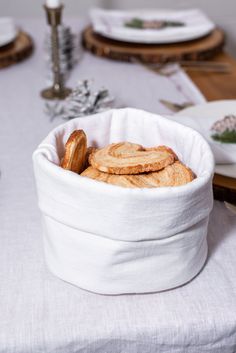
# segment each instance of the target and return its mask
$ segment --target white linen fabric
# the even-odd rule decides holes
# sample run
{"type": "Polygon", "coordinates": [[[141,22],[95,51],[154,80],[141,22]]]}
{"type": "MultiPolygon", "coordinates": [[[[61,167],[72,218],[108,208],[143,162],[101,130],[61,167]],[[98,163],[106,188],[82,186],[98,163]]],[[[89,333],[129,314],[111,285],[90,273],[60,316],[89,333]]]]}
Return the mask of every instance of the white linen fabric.
{"type": "Polygon", "coordinates": [[[118,10],[108,10],[96,8],[90,11],[90,16],[94,30],[106,37],[118,40],[134,43],[159,43],[157,44],[176,43],[196,39],[205,35],[212,31],[215,27],[214,23],[208,18],[206,14],[199,9],[175,10],[163,9],[144,10],[146,9],[124,11],[118,10]],[[146,20],[160,20],[179,21],[184,23],[186,25],[179,27],[172,27],[158,30],[154,29],[147,29],[143,30],[127,27],[123,24],[135,18],[146,20]]]}
{"type": "MultiPolygon", "coordinates": [[[[235,254],[236,242],[236,217],[219,202],[215,202],[209,221],[208,242],[209,249],[207,261],[203,271],[187,285],[163,292],[141,295],[104,296],[87,292],[58,279],[50,273],[45,265],[42,237],[41,217],[38,207],[32,165],[32,153],[40,142],[60,121],[55,119],[52,123],[43,113],[44,102],[39,95],[40,90],[45,88],[46,69],[43,61],[43,39],[45,20],[22,20],[22,27],[34,36],[35,44],[35,54],[26,61],[1,71],[0,76],[0,169],[1,173],[0,182],[0,353],[168,353],[236,353],[236,258],[235,254]]],[[[128,105],[148,110],[154,113],[167,114],[167,110],[157,101],[160,97],[182,103],[187,93],[197,104],[202,96],[185,74],[180,71],[174,78],[181,87],[181,91],[176,90],[168,78],[159,76],[134,65],[104,60],[86,53],[75,70],[67,86],[73,86],[78,78],[94,78],[98,87],[103,85],[109,88],[116,98],[117,105],[128,105]]],[[[67,18],[66,22],[73,25],[77,32],[86,24],[82,19],[71,20],[67,18]]]]}
{"type": "Polygon", "coordinates": [[[209,214],[212,208],[212,179],[214,167],[213,155],[209,147],[198,132],[156,115],[139,110],[126,108],[124,109],[112,110],[82,119],[76,119],[56,128],[39,146],[34,155],[35,174],[39,198],[39,205],[42,212],[45,226],[45,245],[47,262],[51,271],[63,279],[91,291],[106,294],[142,293],[164,290],[181,285],[194,277],[201,269],[206,259],[207,253],[206,237],[209,214]],[[147,147],[166,144],[174,150],[182,161],[192,168],[197,176],[195,180],[185,186],[148,189],[128,189],[92,180],[62,169],[58,164],[62,156],[65,142],[74,129],[83,129],[88,137],[88,145],[101,147],[113,142],[128,141],[141,144],[147,147]]]}

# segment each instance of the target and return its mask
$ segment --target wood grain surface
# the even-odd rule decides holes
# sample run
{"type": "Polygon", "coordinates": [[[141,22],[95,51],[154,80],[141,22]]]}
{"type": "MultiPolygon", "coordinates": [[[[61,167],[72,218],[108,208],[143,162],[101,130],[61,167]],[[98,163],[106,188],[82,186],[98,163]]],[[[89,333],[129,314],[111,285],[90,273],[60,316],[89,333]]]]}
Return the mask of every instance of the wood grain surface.
{"type": "Polygon", "coordinates": [[[30,36],[26,33],[22,31],[20,31],[14,42],[10,43],[10,44],[5,46],[5,47],[0,48],[0,69],[17,63],[27,58],[32,54],[33,50],[33,42],[30,36]]]}
{"type": "Polygon", "coordinates": [[[212,58],[223,49],[225,39],[223,31],[216,29],[208,35],[199,39],[176,44],[149,44],[127,43],[106,38],[93,32],[91,25],[83,30],[82,41],[84,47],[96,55],[106,57],[115,60],[130,61],[134,58],[146,63],[154,62],[163,63],[172,61],[187,60],[203,60],[212,58]]]}
{"type": "Polygon", "coordinates": [[[215,72],[207,73],[202,71],[195,72],[187,71],[188,74],[204,95],[208,101],[227,99],[236,99],[236,60],[227,53],[223,52],[214,57],[213,61],[216,62],[226,63],[230,65],[231,70],[227,73],[219,73],[215,72]]]}

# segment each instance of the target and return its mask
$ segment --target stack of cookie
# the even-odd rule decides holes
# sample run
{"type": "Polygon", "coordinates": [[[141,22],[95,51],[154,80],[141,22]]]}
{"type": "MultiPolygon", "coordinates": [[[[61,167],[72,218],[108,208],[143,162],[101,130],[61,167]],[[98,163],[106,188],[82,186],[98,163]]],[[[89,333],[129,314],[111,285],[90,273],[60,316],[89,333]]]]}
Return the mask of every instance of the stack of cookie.
{"type": "Polygon", "coordinates": [[[115,185],[131,188],[148,188],[170,186],[179,186],[191,182],[194,178],[194,174],[191,170],[178,160],[177,156],[172,149],[166,146],[162,146],[146,148],[138,144],[128,142],[114,143],[100,149],[91,147],[87,148],[87,139],[83,130],[75,130],[70,136],[65,147],[65,155],[60,163],[62,167],[80,174],[85,177],[115,185]]]}

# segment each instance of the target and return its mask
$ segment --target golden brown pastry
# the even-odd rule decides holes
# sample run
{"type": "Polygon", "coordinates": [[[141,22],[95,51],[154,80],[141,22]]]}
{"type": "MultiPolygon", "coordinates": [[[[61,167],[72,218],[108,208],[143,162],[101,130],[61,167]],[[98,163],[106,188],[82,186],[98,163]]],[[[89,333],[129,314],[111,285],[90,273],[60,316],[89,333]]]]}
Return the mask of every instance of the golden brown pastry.
{"type": "Polygon", "coordinates": [[[65,154],[62,160],[61,161],[61,167],[68,170],[78,173],[82,172],[85,164],[87,147],[87,139],[85,134],[83,130],[75,130],[70,136],[67,141],[65,147],[65,154]]]}
{"type": "Polygon", "coordinates": [[[146,149],[140,145],[127,142],[121,143],[115,143],[108,145],[108,146],[98,150],[90,156],[90,161],[92,166],[97,169],[103,172],[114,174],[136,174],[153,171],[158,171],[171,164],[175,161],[177,157],[173,151],[169,148],[165,146],[162,146],[151,148],[146,149]]]}
{"type": "Polygon", "coordinates": [[[194,178],[194,174],[190,169],[180,162],[178,160],[172,164],[159,171],[155,172],[145,173],[134,175],[118,175],[106,173],[100,171],[90,166],[80,175],[91,178],[96,180],[105,182],[111,184],[129,188],[149,188],[169,186],[177,186],[185,184],[192,181],[194,178]]]}
{"type": "Polygon", "coordinates": [[[94,147],[91,146],[87,148],[85,160],[85,164],[84,169],[85,169],[89,166],[91,165],[90,160],[91,155],[98,150],[96,149],[98,148],[94,147]]]}

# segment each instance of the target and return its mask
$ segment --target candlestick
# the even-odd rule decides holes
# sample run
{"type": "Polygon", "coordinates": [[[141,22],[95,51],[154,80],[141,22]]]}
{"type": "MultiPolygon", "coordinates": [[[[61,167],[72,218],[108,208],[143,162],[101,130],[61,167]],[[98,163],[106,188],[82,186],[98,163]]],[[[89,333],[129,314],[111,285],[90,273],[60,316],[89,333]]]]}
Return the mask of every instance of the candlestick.
{"type": "Polygon", "coordinates": [[[48,3],[52,5],[61,2],[58,0],[47,0],[47,5],[44,5],[47,17],[47,21],[51,28],[51,33],[52,53],[53,73],[54,77],[53,86],[49,88],[45,89],[41,92],[42,97],[48,99],[63,99],[67,97],[71,93],[71,89],[64,87],[63,76],[60,70],[59,50],[58,31],[58,27],[61,23],[61,18],[63,6],[61,5],[57,7],[48,7],[48,3]]]}

